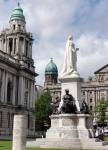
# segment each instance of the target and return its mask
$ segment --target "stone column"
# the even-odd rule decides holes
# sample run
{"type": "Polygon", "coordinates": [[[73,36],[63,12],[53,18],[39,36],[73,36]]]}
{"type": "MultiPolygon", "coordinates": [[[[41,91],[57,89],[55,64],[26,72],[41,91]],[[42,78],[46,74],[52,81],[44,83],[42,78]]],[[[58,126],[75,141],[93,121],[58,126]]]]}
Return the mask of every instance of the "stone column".
{"type": "Polygon", "coordinates": [[[14,54],[14,50],[15,42],[15,38],[13,38],[12,41],[13,45],[12,50],[12,56],[14,54]]]}
{"type": "Polygon", "coordinates": [[[19,105],[23,105],[24,107],[24,80],[23,76],[20,76],[19,79],[18,94],[18,103],[19,105]]]}
{"type": "Polygon", "coordinates": [[[30,58],[32,58],[32,41],[30,44],[30,58]]]}
{"type": "Polygon", "coordinates": [[[23,114],[24,115],[18,114],[14,116],[14,120],[13,133],[13,143],[12,150],[26,150],[26,139],[27,125],[27,116],[23,114]]]}
{"type": "Polygon", "coordinates": [[[24,37],[23,46],[23,53],[25,56],[25,39],[24,37]]]}
{"type": "Polygon", "coordinates": [[[9,53],[9,37],[7,40],[7,53],[9,53]]]}
{"type": "Polygon", "coordinates": [[[4,104],[5,98],[4,99],[5,96],[5,87],[4,89],[5,85],[5,80],[6,82],[5,75],[5,70],[3,70],[2,81],[1,94],[1,100],[4,104]]]}
{"type": "Polygon", "coordinates": [[[16,54],[20,53],[19,52],[19,36],[16,40],[16,54]]]}
{"type": "Polygon", "coordinates": [[[13,94],[12,92],[13,95],[12,100],[12,104],[16,105],[15,104],[15,97],[16,85],[16,76],[13,76],[13,94]]]}
{"type": "Polygon", "coordinates": [[[2,41],[2,51],[4,51],[4,47],[3,38],[2,41]]]}
{"type": "Polygon", "coordinates": [[[35,82],[33,82],[33,94],[32,92],[33,97],[32,101],[33,103],[32,104],[32,108],[35,108],[35,98],[36,100],[35,93],[35,82]]]}
{"type": "Polygon", "coordinates": [[[4,52],[6,52],[6,43],[7,41],[5,37],[4,49],[4,52]]]}
{"type": "Polygon", "coordinates": [[[6,104],[7,102],[7,90],[8,78],[8,72],[5,72],[5,93],[4,97],[6,104]]]}
{"type": "Polygon", "coordinates": [[[0,51],[1,49],[1,38],[0,40],[0,51]]]}

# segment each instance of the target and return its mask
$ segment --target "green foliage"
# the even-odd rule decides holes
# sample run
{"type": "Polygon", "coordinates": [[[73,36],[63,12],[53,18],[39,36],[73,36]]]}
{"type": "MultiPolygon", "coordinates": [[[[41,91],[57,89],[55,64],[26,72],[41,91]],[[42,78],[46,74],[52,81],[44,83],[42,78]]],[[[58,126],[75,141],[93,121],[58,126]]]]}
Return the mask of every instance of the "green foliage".
{"type": "Polygon", "coordinates": [[[49,116],[50,116],[52,112],[52,108],[51,104],[52,98],[49,91],[48,91],[46,92],[45,92],[40,96],[36,102],[36,122],[44,125],[45,123],[49,125],[50,125],[50,120],[49,116]]]}
{"type": "Polygon", "coordinates": [[[104,123],[106,119],[106,109],[108,106],[108,100],[106,100],[102,99],[98,105],[96,107],[96,119],[98,123],[104,124],[104,123]]]}

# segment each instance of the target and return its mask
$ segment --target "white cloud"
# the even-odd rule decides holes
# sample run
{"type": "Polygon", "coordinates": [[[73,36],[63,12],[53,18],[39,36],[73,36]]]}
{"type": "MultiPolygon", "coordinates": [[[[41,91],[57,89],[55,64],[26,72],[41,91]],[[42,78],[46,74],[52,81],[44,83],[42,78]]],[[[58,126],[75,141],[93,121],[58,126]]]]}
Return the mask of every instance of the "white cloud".
{"type": "Polygon", "coordinates": [[[88,34],[86,35],[82,35],[77,39],[77,43],[80,48],[80,50],[78,56],[79,58],[78,63],[78,67],[82,75],[82,76],[86,76],[90,74],[94,75],[92,74],[103,65],[107,64],[108,48],[108,39],[104,39],[100,38],[95,35],[88,34]]]}

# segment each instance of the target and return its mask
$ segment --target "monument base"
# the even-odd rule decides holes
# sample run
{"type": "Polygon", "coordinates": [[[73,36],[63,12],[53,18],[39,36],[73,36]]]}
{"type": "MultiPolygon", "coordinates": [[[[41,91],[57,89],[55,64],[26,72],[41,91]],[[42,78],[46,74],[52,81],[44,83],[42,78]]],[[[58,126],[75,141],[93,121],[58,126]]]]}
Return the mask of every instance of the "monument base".
{"type": "Polygon", "coordinates": [[[46,139],[44,141],[40,146],[40,147],[51,148],[68,148],[66,149],[74,148],[79,149],[77,148],[82,148],[81,138],[88,139],[90,135],[89,134],[89,129],[87,129],[87,118],[91,117],[89,116],[91,115],[79,114],[62,114],[58,115],[52,115],[51,118],[51,128],[47,131],[46,135],[46,139]]]}
{"type": "MultiPolygon", "coordinates": [[[[74,97],[78,111],[80,111],[81,105],[82,104],[81,99],[81,83],[83,79],[79,77],[78,78],[72,77],[74,78],[59,78],[59,80],[61,83],[61,98],[65,95],[65,89],[69,89],[69,93],[74,97]]],[[[61,101],[59,108],[61,108],[63,102],[62,98],[61,101]]]]}

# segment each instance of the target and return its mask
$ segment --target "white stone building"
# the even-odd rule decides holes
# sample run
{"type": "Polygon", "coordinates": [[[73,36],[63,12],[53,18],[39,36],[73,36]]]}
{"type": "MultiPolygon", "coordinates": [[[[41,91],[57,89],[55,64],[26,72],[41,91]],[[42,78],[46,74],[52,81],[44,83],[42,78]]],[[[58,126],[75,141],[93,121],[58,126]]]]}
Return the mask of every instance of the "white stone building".
{"type": "Polygon", "coordinates": [[[88,81],[83,82],[82,85],[81,92],[82,90],[82,96],[81,96],[83,100],[87,101],[87,102],[89,105],[89,107],[91,111],[95,111],[95,108],[99,101],[102,99],[108,100],[108,64],[106,64],[106,65],[102,67],[93,74],[95,74],[95,78],[88,81]]]}
{"type": "Polygon", "coordinates": [[[35,71],[34,62],[32,58],[32,48],[33,38],[31,33],[26,31],[26,23],[25,18],[23,14],[23,11],[19,4],[18,5],[13,11],[10,18],[9,23],[9,28],[7,28],[0,33],[0,135],[4,135],[11,134],[13,125],[12,123],[13,121],[13,117],[16,112],[16,111],[19,107],[23,112],[27,114],[28,118],[28,135],[30,135],[34,134],[35,124],[35,118],[34,114],[35,110],[35,77],[39,74],[35,73],[35,71]]]}

